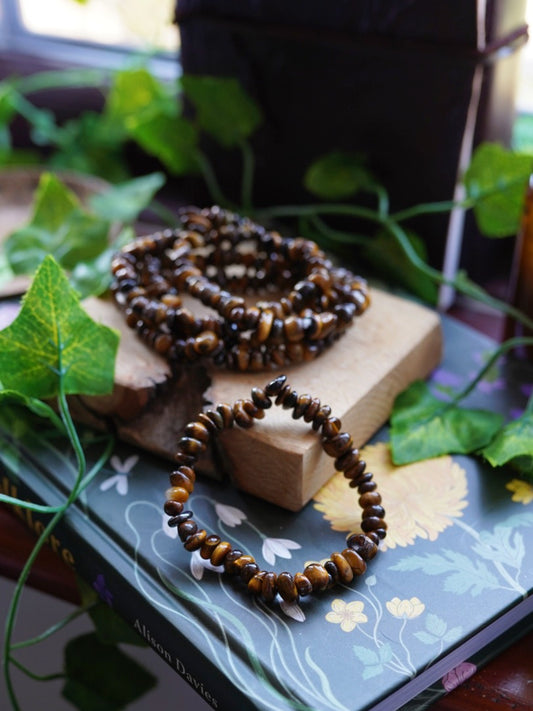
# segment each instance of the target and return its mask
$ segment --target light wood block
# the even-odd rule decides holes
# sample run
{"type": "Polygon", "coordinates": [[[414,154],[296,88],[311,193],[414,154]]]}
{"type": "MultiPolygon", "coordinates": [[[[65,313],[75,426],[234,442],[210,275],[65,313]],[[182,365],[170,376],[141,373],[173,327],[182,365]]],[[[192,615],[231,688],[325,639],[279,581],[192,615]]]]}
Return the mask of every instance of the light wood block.
{"type": "MultiPolygon", "coordinates": [[[[331,406],[333,414],[342,419],[343,430],[351,433],[356,446],[362,446],[387,420],[395,397],[413,381],[427,376],[440,361],[442,354],[442,337],[439,317],[435,312],[416,303],[373,289],[371,306],[336,344],[313,362],[293,366],[283,370],[298,393],[309,393],[331,406]]],[[[204,407],[220,402],[232,402],[238,398],[249,397],[252,386],[263,386],[278,373],[238,373],[195,366],[185,369],[173,380],[166,362],[147,348],[125,324],[117,308],[110,302],[91,300],[85,306],[94,318],[121,331],[121,342],[116,374],[115,392],[108,398],[87,398],[81,402],[80,419],[93,418],[92,425],[111,417],[120,437],[171,459],[184,425],[204,407]]],[[[250,430],[233,428],[222,433],[199,465],[200,470],[213,476],[226,468],[235,486],[258,497],[293,511],[301,509],[333,474],[333,460],[323,452],[317,435],[306,422],[292,420],[290,412],[273,406],[250,430]]]]}

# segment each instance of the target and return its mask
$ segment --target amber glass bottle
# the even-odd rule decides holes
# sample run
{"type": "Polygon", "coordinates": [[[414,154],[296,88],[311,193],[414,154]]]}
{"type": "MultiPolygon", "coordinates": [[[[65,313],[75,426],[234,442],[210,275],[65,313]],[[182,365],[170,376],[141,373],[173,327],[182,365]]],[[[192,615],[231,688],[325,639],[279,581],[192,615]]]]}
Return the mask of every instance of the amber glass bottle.
{"type": "MultiPolygon", "coordinates": [[[[533,319],[533,175],[531,175],[526,192],[524,212],[516,244],[510,282],[509,302],[533,319]]],[[[506,324],[506,337],[519,336],[533,336],[533,331],[518,323],[513,318],[508,318],[506,324]]],[[[533,345],[524,350],[533,361],[533,345]]]]}

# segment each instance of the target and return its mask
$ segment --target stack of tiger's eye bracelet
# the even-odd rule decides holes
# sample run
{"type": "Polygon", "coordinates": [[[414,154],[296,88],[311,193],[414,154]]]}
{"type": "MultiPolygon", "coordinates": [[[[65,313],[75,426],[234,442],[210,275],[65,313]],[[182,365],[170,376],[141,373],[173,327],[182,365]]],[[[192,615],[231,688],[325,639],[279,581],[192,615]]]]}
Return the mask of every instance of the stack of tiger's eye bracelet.
{"type": "Polygon", "coordinates": [[[337,583],[349,584],[355,576],[365,573],[367,562],[375,556],[380,540],[386,536],[385,512],[372,474],[365,471],[366,466],[348,433],[342,432],[340,419],[331,415],[331,407],[321,404],[319,399],[306,394],[299,395],[286,381],[286,376],[280,375],[263,388],[253,388],[250,399],[238,399],[233,405],[222,404],[200,413],[195,421],[188,424],[179,443],[176,458],[179,467],[170,475],[171,487],[166,491],[165,513],[170,517],[167,524],[178,529],[179,536],[187,551],[199,551],[201,556],[215,566],[223,566],[225,573],[239,577],[251,593],[271,603],[277,595],[289,603],[298,601],[299,597],[326,590],[337,583]],[[327,454],[335,458],[335,470],[343,472],[351,488],[358,488],[359,504],[362,509],[361,533],[353,533],[346,539],[346,547],[340,552],[334,552],[325,563],[309,563],[303,571],[293,574],[286,572],[277,573],[261,569],[252,556],[232,547],[230,543],[200,528],[193,519],[193,513],[184,506],[194,488],[196,460],[205,451],[211,435],[234,425],[244,428],[252,427],[256,419],[262,419],[273,403],[285,409],[292,409],[292,417],[309,423],[314,431],[320,432],[322,447],[327,454]]]}
{"type": "Polygon", "coordinates": [[[125,311],[126,321],[148,344],[174,364],[206,359],[217,365],[242,371],[284,367],[288,364],[312,360],[340,336],[369,303],[366,281],[343,268],[335,268],[314,242],[301,238],[287,238],[265,229],[249,220],[215,206],[204,209],[188,208],[180,213],[182,229],[164,231],[138,239],[115,255],[112,264],[113,281],[111,289],[116,301],[125,311]],[[194,297],[212,311],[208,316],[196,315],[181,302],[184,294],[194,297]],[[253,306],[247,306],[246,297],[252,294],[262,296],[253,306]],[[284,294],[278,300],[272,299],[275,292],[284,294]]]}

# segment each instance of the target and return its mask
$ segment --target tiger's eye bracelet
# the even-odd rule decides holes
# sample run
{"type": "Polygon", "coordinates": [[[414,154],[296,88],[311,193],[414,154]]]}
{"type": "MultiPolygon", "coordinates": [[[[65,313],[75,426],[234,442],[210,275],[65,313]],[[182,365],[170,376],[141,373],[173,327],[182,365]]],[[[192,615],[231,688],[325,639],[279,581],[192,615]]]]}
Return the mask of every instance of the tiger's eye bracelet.
{"type": "Polygon", "coordinates": [[[184,363],[206,358],[216,365],[242,371],[281,368],[288,364],[312,360],[339,337],[368,306],[369,298],[366,281],[343,268],[335,268],[315,243],[303,238],[288,238],[267,230],[248,219],[215,206],[206,209],[188,208],[180,212],[183,229],[167,230],[136,240],[116,254],[112,263],[113,280],[111,290],[118,305],[124,309],[127,323],[151,346],[172,363],[184,363]],[[194,297],[211,310],[212,315],[197,316],[181,302],[184,294],[194,297]],[[253,294],[262,297],[252,306],[247,306],[245,297],[253,294]],[[271,298],[276,291],[285,295],[277,300],[271,298]]]}
{"type": "Polygon", "coordinates": [[[332,415],[329,405],[322,405],[319,399],[306,394],[300,395],[287,383],[286,376],[280,375],[262,388],[252,388],[250,399],[239,399],[232,405],[220,404],[199,414],[197,418],[185,427],[184,436],[180,439],[176,456],[178,467],[170,476],[171,487],[167,490],[164,511],[169,516],[168,525],[176,528],[186,550],[200,552],[201,557],[215,566],[223,566],[225,573],[239,577],[251,593],[271,603],[278,594],[286,602],[297,602],[299,597],[323,591],[338,583],[347,584],[366,571],[368,561],[376,555],[380,541],[386,534],[385,512],[372,474],[365,471],[366,466],[348,433],[341,431],[341,421],[332,415]],[[361,533],[353,533],[346,538],[346,547],[340,552],[334,552],[324,564],[316,562],[308,564],[303,571],[292,574],[288,572],[277,573],[261,569],[252,556],[232,547],[231,543],[199,527],[193,519],[193,513],[184,506],[193,490],[196,475],[194,467],[199,456],[205,451],[211,435],[235,425],[245,428],[252,427],[256,419],[262,419],[273,403],[285,409],[292,409],[292,417],[309,423],[314,431],[320,431],[322,447],[327,454],[335,458],[335,470],[343,472],[351,488],[358,488],[359,504],[362,509],[361,533]]]}

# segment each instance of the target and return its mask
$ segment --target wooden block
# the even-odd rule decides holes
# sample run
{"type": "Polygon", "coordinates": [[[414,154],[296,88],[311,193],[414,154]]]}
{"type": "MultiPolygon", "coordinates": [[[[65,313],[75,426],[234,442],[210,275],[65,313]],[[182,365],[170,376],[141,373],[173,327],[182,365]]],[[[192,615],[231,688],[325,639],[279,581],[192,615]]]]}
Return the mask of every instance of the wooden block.
{"type": "MultiPolygon", "coordinates": [[[[357,446],[362,446],[388,418],[395,396],[416,379],[425,377],[439,363],[442,353],[442,336],[437,313],[414,302],[373,289],[371,306],[336,344],[313,362],[293,366],[283,370],[298,393],[309,393],[332,407],[333,414],[342,419],[343,430],[351,433],[357,446]]],[[[278,373],[239,373],[198,366],[187,367],[173,379],[165,361],[148,349],[126,325],[114,303],[90,299],[85,306],[94,318],[121,331],[121,342],[117,364],[115,393],[109,398],[85,398],[82,402],[84,413],[77,413],[83,419],[93,415],[95,425],[111,417],[120,437],[165,457],[172,458],[184,425],[206,405],[249,397],[252,386],[263,386],[278,373]]],[[[236,487],[293,511],[301,509],[333,473],[333,460],[322,451],[317,434],[305,422],[293,420],[288,411],[273,406],[249,431],[236,428],[221,433],[209,454],[199,464],[199,470],[212,476],[221,475],[226,467],[236,487]]]]}

